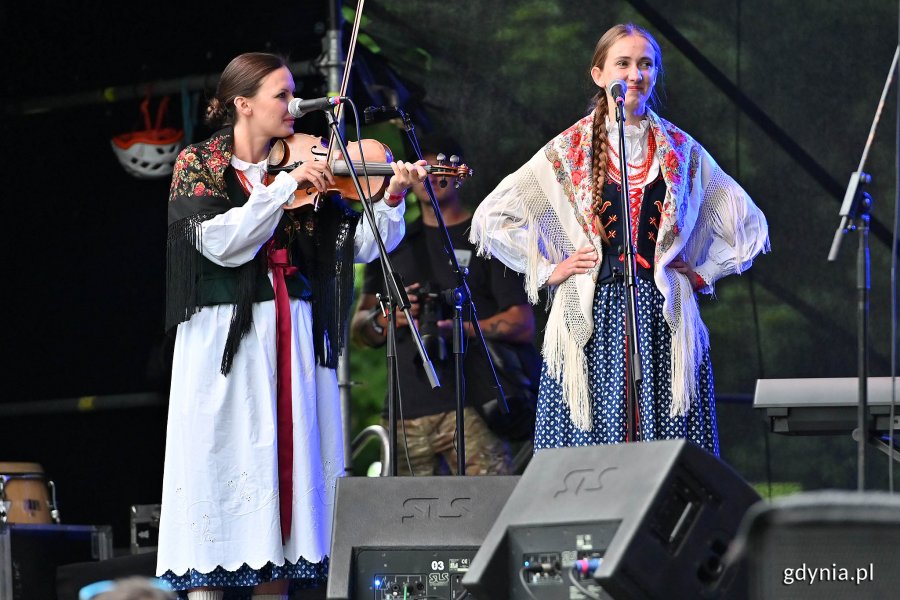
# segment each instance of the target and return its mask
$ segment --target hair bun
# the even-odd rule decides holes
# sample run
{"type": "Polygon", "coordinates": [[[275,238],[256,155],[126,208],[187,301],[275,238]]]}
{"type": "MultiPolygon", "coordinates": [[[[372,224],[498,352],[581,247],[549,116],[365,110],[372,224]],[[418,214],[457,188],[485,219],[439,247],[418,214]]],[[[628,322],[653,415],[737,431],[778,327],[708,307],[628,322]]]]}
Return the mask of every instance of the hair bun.
{"type": "Polygon", "coordinates": [[[218,98],[214,97],[209,101],[206,111],[206,122],[212,125],[223,123],[227,116],[227,112],[218,98]]]}

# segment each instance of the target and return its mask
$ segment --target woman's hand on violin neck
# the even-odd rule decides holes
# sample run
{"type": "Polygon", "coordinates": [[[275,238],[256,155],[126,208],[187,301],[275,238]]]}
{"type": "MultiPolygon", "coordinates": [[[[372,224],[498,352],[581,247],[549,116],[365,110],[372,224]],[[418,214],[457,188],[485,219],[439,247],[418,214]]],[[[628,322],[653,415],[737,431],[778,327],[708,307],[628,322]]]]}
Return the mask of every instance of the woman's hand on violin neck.
{"type": "Polygon", "coordinates": [[[427,177],[427,173],[425,169],[426,161],[421,160],[414,163],[410,163],[402,161],[398,161],[390,163],[392,169],[394,173],[390,180],[385,192],[385,202],[392,206],[397,206],[403,199],[393,200],[388,196],[399,197],[405,195],[407,189],[411,187],[414,183],[421,182],[427,177]]]}
{"type": "Polygon", "coordinates": [[[326,161],[305,161],[289,173],[301,186],[305,183],[311,184],[318,192],[323,193],[336,183],[332,172],[326,161]]]}
{"type": "Polygon", "coordinates": [[[547,281],[547,285],[555,286],[560,284],[573,275],[586,273],[596,266],[599,260],[599,256],[596,250],[593,246],[586,246],[579,249],[555,267],[547,281]]]}

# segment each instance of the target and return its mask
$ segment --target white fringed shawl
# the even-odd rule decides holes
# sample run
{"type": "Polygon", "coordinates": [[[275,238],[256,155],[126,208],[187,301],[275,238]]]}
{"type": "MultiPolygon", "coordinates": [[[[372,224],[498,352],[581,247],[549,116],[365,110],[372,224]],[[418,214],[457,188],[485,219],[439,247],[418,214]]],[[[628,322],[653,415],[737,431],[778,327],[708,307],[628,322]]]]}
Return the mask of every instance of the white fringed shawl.
{"type": "MultiPolygon", "coordinates": [[[[738,184],[722,171],[701,145],[677,127],[648,110],[651,130],[657,145],[657,158],[667,187],[655,251],[654,280],[664,299],[663,313],[671,331],[671,416],[685,415],[695,395],[697,371],[709,341],[691,283],[685,275],[665,266],[681,255],[708,283],[704,291],[711,294],[715,280],[732,273],[740,273],[751,265],[756,254],[769,248],[766,218],[738,184]]],[[[504,178],[480,205],[474,214],[470,238],[482,255],[495,256],[509,267],[524,274],[530,302],[537,303],[539,289],[544,286],[554,267],[577,249],[592,244],[602,253],[602,241],[592,233],[582,213],[591,204],[591,149],[593,117],[592,113],[553,139],[517,171],[504,178]]],[[[596,272],[572,276],[552,290],[552,304],[544,336],[543,351],[549,374],[561,383],[574,425],[585,431],[592,429],[591,402],[584,348],[593,331],[592,310],[596,272]]]]}

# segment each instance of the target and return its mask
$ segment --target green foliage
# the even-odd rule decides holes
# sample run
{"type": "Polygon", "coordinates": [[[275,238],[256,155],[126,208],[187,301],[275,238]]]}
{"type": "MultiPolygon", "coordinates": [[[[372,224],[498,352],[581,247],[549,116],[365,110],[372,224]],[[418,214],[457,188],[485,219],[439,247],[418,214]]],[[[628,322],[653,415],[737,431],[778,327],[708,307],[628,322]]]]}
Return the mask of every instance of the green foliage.
{"type": "Polygon", "coordinates": [[[802,486],[797,482],[776,482],[768,483],[765,482],[761,483],[753,483],[752,486],[763,499],[770,500],[783,496],[787,496],[803,491],[802,486]]]}
{"type": "MultiPolygon", "coordinates": [[[[413,15],[401,0],[381,0],[365,28],[398,73],[425,91],[421,101],[434,128],[454,136],[467,150],[466,161],[477,174],[463,188],[463,199],[472,206],[559,132],[585,114],[595,89],[587,71],[596,40],[615,22],[634,22],[652,31],[662,47],[666,71],[664,103],[659,113],[694,135],[747,191],[768,217],[773,253],[758,258],[751,272],[719,282],[716,299],[702,299],[701,311],[710,331],[717,393],[752,395],[756,379],[774,377],[835,377],[856,375],[856,235],[848,235],[837,263],[824,261],[838,220],[842,190],[861,155],[896,44],[897,5],[881,0],[859,0],[849,11],[845,3],[803,0],[755,5],[715,0],[680,0],[648,3],[721,73],[773,126],[762,127],[721,87],[630,3],[603,1],[518,0],[480,4],[477,10],[461,10],[461,5],[425,0],[413,15]],[[777,129],[794,141],[806,157],[780,145],[777,129]],[[820,166],[826,179],[805,167],[811,161],[820,166]],[[866,32],[847,43],[847,32],[866,32]]],[[[828,486],[852,487],[855,480],[854,446],[844,438],[795,438],[765,433],[763,421],[746,405],[739,418],[725,405],[720,412],[723,456],[751,481],[797,482],[805,489],[828,486]]],[[[887,375],[890,367],[890,252],[875,233],[870,237],[872,286],[870,306],[871,375],[887,375]]],[[[895,89],[887,102],[865,167],[873,175],[874,220],[890,230],[897,178],[892,128],[897,119],[895,89]]],[[[382,400],[384,380],[356,369],[386,370],[379,357],[362,364],[354,354],[354,376],[382,400]]],[[[874,459],[875,481],[883,483],[880,459],[874,459]]],[[[363,385],[354,388],[354,401],[363,402],[363,385]]],[[[370,411],[381,403],[364,400],[370,411]]]]}

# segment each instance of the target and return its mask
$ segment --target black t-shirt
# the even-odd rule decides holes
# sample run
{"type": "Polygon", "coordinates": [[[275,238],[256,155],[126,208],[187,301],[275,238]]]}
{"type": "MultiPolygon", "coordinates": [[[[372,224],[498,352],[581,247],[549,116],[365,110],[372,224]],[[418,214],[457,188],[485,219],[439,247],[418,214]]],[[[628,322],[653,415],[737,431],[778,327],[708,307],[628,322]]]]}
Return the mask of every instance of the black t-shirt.
{"type": "MultiPolygon", "coordinates": [[[[435,314],[436,319],[453,319],[453,308],[438,298],[431,297],[427,311],[422,292],[418,292],[420,306],[419,331],[442,386],[432,389],[423,367],[409,328],[405,326],[397,329],[397,363],[403,418],[410,419],[456,410],[456,394],[451,337],[444,338],[442,343],[432,335],[423,313],[435,314]],[[445,356],[442,360],[439,346],[443,346],[445,356]]],[[[467,281],[478,317],[482,320],[515,305],[528,303],[524,285],[524,276],[508,268],[497,260],[477,256],[474,246],[468,240],[471,218],[459,224],[448,226],[448,230],[460,267],[468,268],[467,281]]],[[[390,255],[392,266],[401,275],[405,287],[418,282],[436,294],[456,288],[456,277],[452,271],[450,261],[444,250],[439,228],[424,225],[420,219],[407,226],[406,236],[390,255]]],[[[467,406],[494,397],[493,382],[478,338],[467,338],[464,371],[467,406]]],[[[384,282],[380,260],[366,265],[362,292],[368,294],[384,293],[384,282]]],[[[470,311],[465,308],[463,315],[466,321],[470,320],[470,311]]]]}

